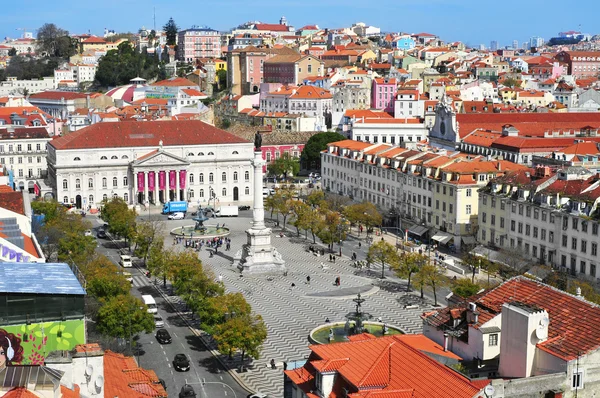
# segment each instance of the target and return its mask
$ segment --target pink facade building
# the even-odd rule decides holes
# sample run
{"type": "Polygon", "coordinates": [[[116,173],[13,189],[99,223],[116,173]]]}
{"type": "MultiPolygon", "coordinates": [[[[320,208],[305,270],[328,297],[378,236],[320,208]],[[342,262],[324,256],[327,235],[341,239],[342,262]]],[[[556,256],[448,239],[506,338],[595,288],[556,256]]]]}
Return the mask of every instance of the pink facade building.
{"type": "Polygon", "coordinates": [[[283,153],[289,153],[293,157],[299,158],[304,146],[303,142],[302,144],[268,144],[261,147],[263,158],[267,162],[263,167],[263,172],[267,173],[267,166],[275,160],[279,158],[283,153]]]}
{"type": "Polygon", "coordinates": [[[597,77],[600,72],[600,51],[560,51],[555,57],[555,59],[568,65],[568,73],[576,78],[597,77]]]}
{"type": "Polygon", "coordinates": [[[397,80],[394,78],[377,78],[373,80],[372,87],[372,93],[371,108],[388,112],[392,112],[394,109],[394,102],[397,90],[397,80]]]}
{"type": "Polygon", "coordinates": [[[177,56],[180,61],[192,62],[198,58],[217,58],[221,57],[220,33],[212,29],[204,28],[193,28],[178,32],[178,51],[177,56]]]}

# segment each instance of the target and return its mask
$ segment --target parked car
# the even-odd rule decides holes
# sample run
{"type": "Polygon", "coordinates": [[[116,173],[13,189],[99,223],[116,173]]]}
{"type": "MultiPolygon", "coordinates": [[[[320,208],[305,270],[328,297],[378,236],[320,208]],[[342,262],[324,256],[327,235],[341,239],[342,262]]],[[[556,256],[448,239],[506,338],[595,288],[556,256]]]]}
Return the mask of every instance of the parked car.
{"type": "Polygon", "coordinates": [[[184,354],[176,354],[174,358],[173,364],[176,371],[189,371],[190,369],[190,363],[188,357],[184,354]]]}
{"type": "Polygon", "coordinates": [[[185,213],[181,212],[177,212],[170,214],[168,217],[169,220],[180,220],[185,218],[185,213]]]}
{"type": "Polygon", "coordinates": [[[158,329],[156,333],[156,337],[157,341],[161,344],[169,344],[173,341],[167,329],[158,329]]]}
{"type": "Polygon", "coordinates": [[[251,207],[247,205],[241,205],[243,206],[238,206],[238,208],[241,212],[242,211],[250,210],[251,207]]]}
{"type": "Polygon", "coordinates": [[[157,313],[158,314],[154,314],[154,320],[155,326],[157,329],[160,328],[164,328],[165,325],[164,322],[163,318],[157,313]]]}
{"type": "Polygon", "coordinates": [[[103,229],[99,229],[97,233],[97,237],[102,239],[106,239],[107,237],[106,231],[103,229]]]}
{"type": "Polygon", "coordinates": [[[185,384],[181,389],[179,394],[179,398],[188,398],[192,397],[192,398],[196,397],[196,394],[192,386],[188,384],[185,384]]]}

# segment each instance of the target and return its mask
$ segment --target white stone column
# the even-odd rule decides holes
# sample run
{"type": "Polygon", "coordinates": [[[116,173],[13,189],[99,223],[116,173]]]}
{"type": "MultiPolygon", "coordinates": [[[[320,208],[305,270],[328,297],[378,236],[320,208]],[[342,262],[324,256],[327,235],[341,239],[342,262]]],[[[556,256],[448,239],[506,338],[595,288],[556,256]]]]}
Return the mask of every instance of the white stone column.
{"type": "Polygon", "coordinates": [[[254,169],[253,193],[254,197],[253,212],[253,222],[252,229],[260,230],[266,228],[264,222],[264,207],[262,191],[262,179],[263,173],[262,169],[265,162],[262,157],[262,152],[260,149],[254,152],[254,158],[252,162],[254,169]]]}
{"type": "Polygon", "coordinates": [[[139,191],[138,193],[139,188],[138,181],[138,175],[136,171],[135,170],[132,172],[133,178],[133,191],[134,191],[132,196],[133,202],[131,203],[136,204],[138,203],[139,191]]]}
{"type": "Polygon", "coordinates": [[[148,184],[149,176],[148,172],[144,172],[144,204],[148,203],[148,184]]]}
{"type": "Polygon", "coordinates": [[[158,205],[159,203],[159,193],[158,174],[159,172],[155,170],[154,173],[154,191],[153,196],[154,194],[154,199],[155,205],[158,205]]]}
{"type": "Polygon", "coordinates": [[[180,178],[179,173],[181,172],[177,170],[175,174],[176,178],[176,194],[175,201],[179,201],[180,199],[180,178]]]}

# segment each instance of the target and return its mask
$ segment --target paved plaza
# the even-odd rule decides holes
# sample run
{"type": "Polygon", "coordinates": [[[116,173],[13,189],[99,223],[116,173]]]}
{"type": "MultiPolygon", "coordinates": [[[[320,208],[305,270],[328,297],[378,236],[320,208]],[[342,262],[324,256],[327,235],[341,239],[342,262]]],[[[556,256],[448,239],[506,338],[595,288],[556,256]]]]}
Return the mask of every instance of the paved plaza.
{"type": "MultiPolygon", "coordinates": [[[[412,309],[404,309],[406,304],[420,303],[413,295],[406,297],[405,284],[397,280],[387,280],[382,286],[376,276],[381,273],[375,268],[372,274],[367,276],[356,275],[349,257],[338,258],[335,264],[328,261],[328,254],[319,258],[307,250],[312,241],[286,231],[285,237],[279,237],[279,229],[275,228],[272,243],[283,254],[288,271],[287,275],[263,275],[241,276],[238,270],[232,266],[232,257],[246,240],[245,230],[250,226],[250,212],[243,212],[239,218],[220,218],[207,221],[208,225],[225,222],[231,233],[231,251],[225,251],[221,247],[218,253],[211,258],[207,249],[202,250],[199,255],[206,267],[212,270],[216,276],[222,275],[228,292],[241,292],[252,306],[253,310],[262,316],[268,328],[268,337],[263,347],[261,358],[253,362],[251,369],[238,375],[249,388],[279,397],[283,395],[282,363],[306,359],[310,351],[308,338],[309,332],[329,318],[331,322],[345,321],[344,315],[355,309],[352,300],[359,291],[367,300],[363,305],[364,310],[392,325],[396,325],[407,333],[421,333],[422,322],[419,316],[431,306],[424,304],[412,309]],[[275,371],[267,366],[272,358],[279,365],[275,371]],[[334,280],[339,276],[342,284],[335,287],[334,280]],[[310,284],[306,283],[306,276],[310,276],[310,284]]],[[[344,251],[358,251],[358,242],[345,242],[344,251]]]]}

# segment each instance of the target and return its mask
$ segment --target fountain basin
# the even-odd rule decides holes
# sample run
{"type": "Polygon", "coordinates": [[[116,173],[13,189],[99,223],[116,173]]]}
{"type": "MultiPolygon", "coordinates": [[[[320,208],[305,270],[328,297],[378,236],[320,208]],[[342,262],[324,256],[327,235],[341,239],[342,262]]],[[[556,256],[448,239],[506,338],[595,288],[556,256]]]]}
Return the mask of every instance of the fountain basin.
{"type": "MultiPolygon", "coordinates": [[[[349,341],[348,337],[352,333],[348,333],[345,329],[346,322],[331,322],[320,325],[309,332],[309,341],[313,344],[325,344],[343,342],[349,341]],[[330,329],[333,329],[333,338],[330,342],[329,340],[330,329]]],[[[381,337],[385,335],[382,333],[384,324],[383,322],[374,322],[367,321],[363,322],[364,332],[369,333],[377,337],[381,337]]],[[[406,334],[398,327],[393,325],[385,324],[387,329],[386,335],[406,334]]],[[[350,327],[354,327],[354,322],[350,320],[350,327]]]]}
{"type": "Polygon", "coordinates": [[[198,240],[218,237],[222,237],[226,236],[230,234],[230,229],[225,227],[207,226],[203,226],[202,229],[196,229],[196,225],[189,225],[181,227],[175,228],[170,231],[170,234],[179,237],[190,239],[198,240]]]}

